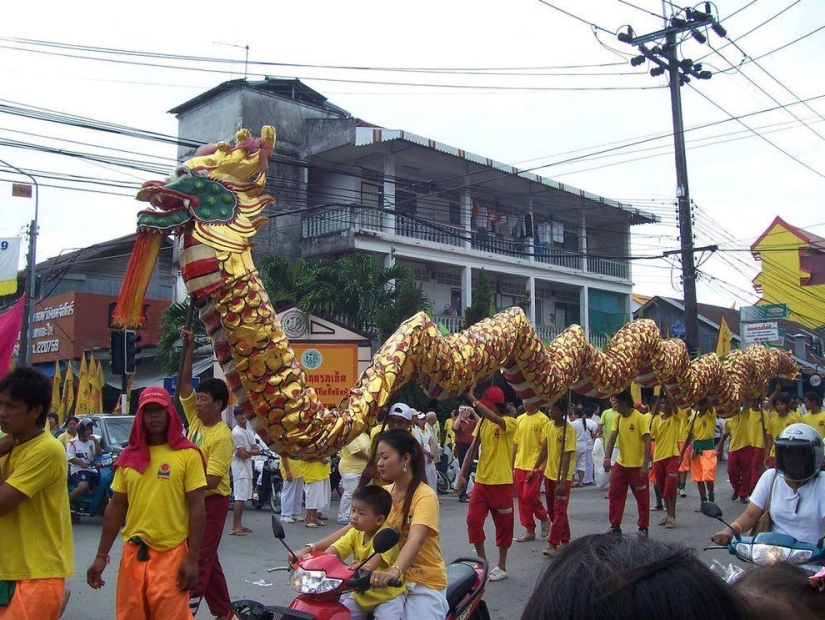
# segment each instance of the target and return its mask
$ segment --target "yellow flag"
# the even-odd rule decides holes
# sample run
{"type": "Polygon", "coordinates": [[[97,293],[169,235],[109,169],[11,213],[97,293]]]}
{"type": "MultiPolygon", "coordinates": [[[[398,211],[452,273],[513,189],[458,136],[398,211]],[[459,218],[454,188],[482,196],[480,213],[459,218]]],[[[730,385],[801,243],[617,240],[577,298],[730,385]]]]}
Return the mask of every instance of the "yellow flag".
{"type": "Polygon", "coordinates": [[[75,411],[76,415],[80,416],[87,415],[90,411],[90,405],[89,380],[85,352],[81,354],[75,411]]]}
{"type": "Polygon", "coordinates": [[[52,395],[50,408],[50,412],[60,415],[61,395],[60,389],[61,379],[62,379],[59,367],[59,362],[55,359],[55,368],[53,378],[52,395]]]}
{"type": "Polygon", "coordinates": [[[716,347],[716,353],[718,357],[723,358],[731,351],[731,342],[733,335],[723,315],[721,320],[717,342],[716,347]]]}
{"type": "Polygon", "coordinates": [[[90,360],[89,378],[91,399],[90,408],[94,412],[99,413],[103,413],[103,393],[105,382],[102,367],[99,361],[92,356],[90,360]]]}
{"type": "Polygon", "coordinates": [[[59,414],[61,423],[70,415],[72,406],[74,403],[74,377],[70,358],[67,363],[67,370],[64,376],[64,380],[59,414]]]}

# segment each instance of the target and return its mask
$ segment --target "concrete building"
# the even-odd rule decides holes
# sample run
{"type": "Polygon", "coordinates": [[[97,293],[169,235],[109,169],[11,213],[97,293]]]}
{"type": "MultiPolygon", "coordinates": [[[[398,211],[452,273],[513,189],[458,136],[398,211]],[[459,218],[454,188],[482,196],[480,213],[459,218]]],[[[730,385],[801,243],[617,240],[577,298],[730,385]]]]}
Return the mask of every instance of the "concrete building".
{"type": "MultiPolygon", "coordinates": [[[[257,133],[262,125],[273,125],[279,135],[268,173],[268,190],[279,200],[268,214],[273,220],[257,234],[258,252],[271,251],[289,259],[333,256],[363,250],[381,255],[387,264],[399,263],[410,267],[431,301],[437,319],[451,331],[460,330],[464,309],[469,305],[475,280],[482,268],[489,277],[496,307],[522,306],[544,338],[553,338],[571,323],[581,324],[599,345],[630,318],[632,275],[630,256],[630,227],[655,221],[655,216],[640,210],[409,132],[375,126],[330,103],[325,97],[297,80],[268,79],[257,82],[238,80],[226,82],[169,111],[178,117],[180,139],[190,144],[230,140],[241,126],[257,133]]],[[[181,161],[192,155],[192,149],[180,149],[181,161]]]]}

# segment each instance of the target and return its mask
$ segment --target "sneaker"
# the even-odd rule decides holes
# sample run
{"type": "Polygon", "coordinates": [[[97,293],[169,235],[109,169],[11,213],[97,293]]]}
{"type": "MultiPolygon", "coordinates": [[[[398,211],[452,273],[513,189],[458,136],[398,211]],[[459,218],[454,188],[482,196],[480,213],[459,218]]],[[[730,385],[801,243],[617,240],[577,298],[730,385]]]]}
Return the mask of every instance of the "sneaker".
{"type": "Polygon", "coordinates": [[[556,556],[559,550],[558,547],[551,545],[550,544],[547,548],[542,551],[542,554],[548,557],[552,558],[556,556]]]}
{"type": "Polygon", "coordinates": [[[296,519],[292,517],[286,516],[287,517],[283,517],[280,519],[281,523],[286,523],[290,524],[296,522],[296,519]]]}
{"type": "Polygon", "coordinates": [[[258,501],[259,499],[259,494],[258,492],[254,492],[252,496],[252,500],[254,501],[258,501]]]}
{"type": "Polygon", "coordinates": [[[339,519],[338,521],[337,519],[337,524],[341,525],[345,525],[349,524],[349,520],[347,519],[339,519]]]}
{"type": "Polygon", "coordinates": [[[749,497],[743,497],[739,499],[740,503],[745,504],[749,504],[750,502],[749,497]]]}
{"type": "Polygon", "coordinates": [[[686,492],[683,489],[680,493],[680,497],[682,498],[686,498],[687,496],[686,492]]]}
{"type": "Polygon", "coordinates": [[[622,531],[620,527],[612,527],[612,526],[607,530],[606,534],[611,534],[622,535],[622,531]]]}
{"type": "Polygon", "coordinates": [[[503,580],[507,578],[508,574],[497,566],[490,571],[489,576],[489,581],[493,582],[503,580]]]}
{"type": "Polygon", "coordinates": [[[674,518],[668,518],[667,523],[663,526],[667,529],[675,529],[676,525],[676,519],[674,518]]]}
{"type": "Polygon", "coordinates": [[[657,524],[660,526],[666,526],[670,518],[671,517],[666,516],[657,524]]]}
{"type": "Polygon", "coordinates": [[[468,503],[469,501],[469,496],[467,495],[460,495],[458,501],[461,503],[468,503]]]}
{"type": "Polygon", "coordinates": [[[545,520],[541,521],[541,534],[542,538],[546,539],[549,535],[551,527],[551,521],[548,516],[545,520]]]}
{"type": "Polygon", "coordinates": [[[297,522],[301,522],[305,521],[305,518],[301,516],[295,516],[294,519],[297,522]]]}
{"type": "Polygon", "coordinates": [[[637,535],[638,540],[642,541],[647,540],[648,540],[649,536],[649,533],[648,528],[639,528],[637,535]]]}
{"type": "Polygon", "coordinates": [[[536,536],[534,532],[524,532],[520,537],[515,540],[519,543],[527,542],[536,540],[536,536]]]}
{"type": "Polygon", "coordinates": [[[737,492],[734,492],[731,496],[731,501],[735,501],[740,498],[739,497],[737,492]]]}
{"type": "Polygon", "coordinates": [[[661,511],[664,510],[664,506],[661,504],[656,504],[653,508],[653,510],[657,511],[661,511]]]}

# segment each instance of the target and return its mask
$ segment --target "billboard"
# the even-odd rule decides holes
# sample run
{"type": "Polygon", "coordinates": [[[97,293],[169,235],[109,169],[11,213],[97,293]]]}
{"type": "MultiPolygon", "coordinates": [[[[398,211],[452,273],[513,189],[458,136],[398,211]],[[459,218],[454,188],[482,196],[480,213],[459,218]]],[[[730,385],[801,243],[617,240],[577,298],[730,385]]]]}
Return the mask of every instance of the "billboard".
{"type": "Polygon", "coordinates": [[[336,406],[354,383],[358,377],[358,345],[354,343],[334,343],[310,342],[296,343],[292,342],[291,346],[305,373],[307,385],[314,389],[320,401],[326,406],[336,406]]]}

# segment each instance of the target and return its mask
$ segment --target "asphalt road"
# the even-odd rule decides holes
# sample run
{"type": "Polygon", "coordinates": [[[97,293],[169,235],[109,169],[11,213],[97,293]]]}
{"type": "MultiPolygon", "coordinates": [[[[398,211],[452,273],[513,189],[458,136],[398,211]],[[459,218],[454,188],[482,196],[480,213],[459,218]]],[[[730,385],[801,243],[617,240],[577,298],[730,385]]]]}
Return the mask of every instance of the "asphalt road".
{"type": "MultiPolygon", "coordinates": [[[[294,597],[285,572],[267,573],[269,567],[285,564],[286,552],[271,534],[269,510],[246,509],[243,523],[254,531],[246,537],[229,536],[230,514],[220,552],[232,599],[256,599],[268,604],[287,605],[294,597]]],[[[73,524],[76,575],[68,581],[72,596],[64,616],[67,620],[109,620],[114,617],[116,570],[120,557],[121,542],[116,542],[112,552],[112,563],[103,575],[108,584],[96,592],[85,584],[85,572],[96,552],[101,523],[100,518],[73,524]]],[[[546,542],[540,540],[532,543],[513,543],[507,562],[508,579],[489,584],[485,597],[493,619],[513,619],[520,614],[543,568],[550,560],[541,554],[546,542]]],[[[677,504],[677,529],[669,530],[656,526],[662,513],[651,511],[651,538],[682,543],[697,549],[708,564],[714,560],[729,564],[731,556],[721,551],[701,552],[702,547],[708,545],[710,536],[721,528],[718,523],[694,511],[698,506],[696,485],[688,483],[688,497],[677,504]]],[[[604,499],[605,491],[592,487],[574,489],[569,511],[573,537],[606,531],[608,501],[604,499]]],[[[461,555],[473,555],[473,548],[468,544],[465,520],[467,506],[452,496],[441,496],[441,542],[445,558],[449,561],[461,555]]],[[[719,466],[717,502],[725,512],[727,520],[736,518],[744,506],[731,500],[723,463],[719,466]]],[[[334,524],[322,529],[307,530],[302,523],[286,524],[287,542],[296,546],[321,538],[334,524]]],[[[629,493],[623,525],[626,534],[635,534],[637,513],[634,499],[629,493]]],[[[213,618],[203,603],[197,619],[213,618]]],[[[495,539],[490,519],[486,527],[488,541],[495,539]]],[[[488,558],[495,562],[495,548],[488,543],[488,558]]],[[[516,538],[522,532],[516,515],[516,538]]],[[[337,509],[337,499],[333,499],[333,517],[337,509]]]]}

